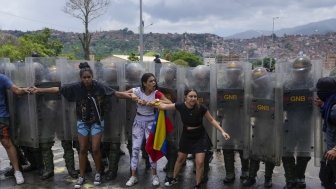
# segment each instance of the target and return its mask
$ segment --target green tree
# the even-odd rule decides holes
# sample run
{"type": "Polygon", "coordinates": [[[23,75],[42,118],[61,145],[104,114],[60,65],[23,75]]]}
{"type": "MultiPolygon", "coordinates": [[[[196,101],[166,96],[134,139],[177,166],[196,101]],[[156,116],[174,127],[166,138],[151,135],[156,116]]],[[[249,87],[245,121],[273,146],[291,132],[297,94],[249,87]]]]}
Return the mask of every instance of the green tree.
{"type": "Polygon", "coordinates": [[[63,46],[61,42],[55,39],[52,39],[51,36],[50,30],[46,28],[46,29],[43,30],[36,33],[28,34],[18,38],[16,42],[12,43],[4,44],[0,46],[0,56],[9,58],[13,61],[19,60],[23,60],[26,57],[30,56],[34,52],[38,53],[41,56],[57,56],[62,52],[63,46]]]}
{"type": "Polygon", "coordinates": [[[139,57],[134,54],[136,53],[130,53],[128,59],[129,60],[133,62],[135,62],[140,61],[139,57]]]}
{"type": "Polygon", "coordinates": [[[185,61],[181,59],[178,59],[173,62],[176,64],[184,67],[188,67],[189,66],[188,62],[185,61]]]}
{"type": "Polygon", "coordinates": [[[196,67],[198,65],[204,64],[203,63],[200,58],[200,57],[192,53],[185,51],[179,51],[174,53],[173,52],[171,60],[169,60],[174,62],[174,61],[179,59],[183,60],[188,63],[189,66],[192,67],[196,67]]]}
{"type": "Polygon", "coordinates": [[[262,59],[258,59],[252,62],[253,69],[254,68],[263,66],[261,67],[263,67],[267,69],[272,72],[274,71],[276,62],[274,58],[272,58],[266,57],[262,59]]]}

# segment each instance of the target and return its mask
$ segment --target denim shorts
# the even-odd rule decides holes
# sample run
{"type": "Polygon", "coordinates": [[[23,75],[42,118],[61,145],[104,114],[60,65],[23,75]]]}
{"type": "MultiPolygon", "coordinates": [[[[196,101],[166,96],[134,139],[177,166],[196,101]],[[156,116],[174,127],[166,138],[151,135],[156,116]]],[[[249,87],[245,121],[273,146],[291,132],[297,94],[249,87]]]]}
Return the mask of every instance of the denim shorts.
{"type": "Polygon", "coordinates": [[[99,122],[102,124],[95,123],[89,124],[85,122],[78,120],[77,123],[77,130],[78,134],[79,134],[83,136],[89,136],[89,133],[91,137],[92,136],[102,133],[104,130],[104,121],[99,122]]]}
{"type": "Polygon", "coordinates": [[[0,117],[0,140],[4,138],[8,138],[10,137],[9,130],[9,123],[10,121],[8,117],[0,117]]]}

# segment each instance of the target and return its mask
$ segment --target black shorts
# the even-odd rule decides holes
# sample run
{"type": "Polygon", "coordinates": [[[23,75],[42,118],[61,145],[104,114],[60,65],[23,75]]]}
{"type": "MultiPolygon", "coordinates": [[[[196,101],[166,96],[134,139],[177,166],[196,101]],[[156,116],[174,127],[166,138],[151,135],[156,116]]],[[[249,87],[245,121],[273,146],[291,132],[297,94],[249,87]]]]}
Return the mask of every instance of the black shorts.
{"type": "Polygon", "coordinates": [[[201,153],[205,152],[211,149],[212,145],[211,141],[206,131],[203,126],[200,127],[195,129],[189,130],[188,131],[185,127],[183,130],[180,141],[179,146],[179,150],[180,152],[188,154],[201,153]]]}
{"type": "Polygon", "coordinates": [[[9,131],[9,125],[10,121],[8,117],[0,117],[0,139],[7,138],[11,137],[10,136],[9,131]]]}

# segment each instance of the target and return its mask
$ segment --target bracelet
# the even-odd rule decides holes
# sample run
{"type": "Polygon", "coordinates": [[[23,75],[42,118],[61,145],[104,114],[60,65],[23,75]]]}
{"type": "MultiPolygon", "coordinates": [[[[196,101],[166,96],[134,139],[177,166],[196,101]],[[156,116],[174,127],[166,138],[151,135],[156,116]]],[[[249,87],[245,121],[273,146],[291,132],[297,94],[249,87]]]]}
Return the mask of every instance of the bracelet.
{"type": "Polygon", "coordinates": [[[333,147],[332,150],[336,151],[336,147],[333,147]]]}

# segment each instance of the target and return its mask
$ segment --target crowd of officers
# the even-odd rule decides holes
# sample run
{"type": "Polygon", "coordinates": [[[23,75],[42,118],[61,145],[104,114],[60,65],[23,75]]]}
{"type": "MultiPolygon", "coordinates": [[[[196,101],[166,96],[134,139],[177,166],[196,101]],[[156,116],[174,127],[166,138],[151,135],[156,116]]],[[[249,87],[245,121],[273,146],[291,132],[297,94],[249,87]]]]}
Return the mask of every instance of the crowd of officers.
{"type": "MultiPolygon", "coordinates": [[[[203,123],[215,149],[223,151],[225,170],[224,184],[230,184],[234,182],[236,177],[234,164],[236,152],[239,153],[242,167],[240,177],[243,186],[248,187],[255,185],[260,160],[266,163],[264,188],[272,188],[272,170],[282,162],[285,172],[286,182],[284,188],[306,188],[305,171],[312,154],[318,159],[323,157],[323,151],[319,107],[314,104],[317,80],[322,76],[320,62],[311,60],[303,55],[293,60],[278,61],[276,69],[271,71],[262,67],[252,68],[251,64],[243,61],[207,66],[201,65],[194,68],[184,68],[171,63],[119,63],[89,62],[94,71],[94,79],[108,85],[118,91],[126,91],[135,87],[141,86],[140,77],[147,72],[151,72],[156,76],[159,89],[171,102],[183,102],[183,90],[192,88],[197,90],[199,102],[207,107],[228,134],[231,139],[226,141],[217,136],[216,130],[210,127],[205,119],[203,123]]],[[[77,139],[75,105],[58,94],[41,94],[19,95],[7,92],[7,101],[11,117],[11,136],[16,148],[21,170],[25,171],[39,170],[42,181],[54,176],[54,166],[52,148],[56,137],[60,140],[64,151],[64,158],[66,167],[70,176],[74,178],[78,178],[78,172],[75,167],[74,148],[79,149],[77,139]]],[[[10,78],[18,86],[56,87],[66,85],[79,80],[78,71],[78,62],[48,58],[33,57],[26,59],[25,63],[10,63],[5,58],[0,65],[0,72],[10,78]]],[[[120,149],[121,143],[126,143],[131,153],[131,130],[136,110],[136,104],[129,100],[123,100],[112,98],[105,107],[105,127],[102,143],[102,158],[108,160],[108,167],[105,172],[105,180],[114,180],[117,176],[119,158],[124,153],[120,149]]],[[[172,177],[174,162],[177,156],[177,150],[182,127],[179,115],[168,111],[168,115],[174,126],[174,132],[168,138],[169,142],[176,147],[166,154],[168,161],[166,168],[167,178],[172,177]]],[[[206,154],[204,171],[204,184],[207,180],[209,166],[213,152],[209,150],[206,154]]],[[[14,169],[6,173],[6,177],[14,174],[14,169]]],[[[148,160],[144,149],[141,154],[148,160]]],[[[92,170],[88,164],[87,171],[92,170]]]]}

